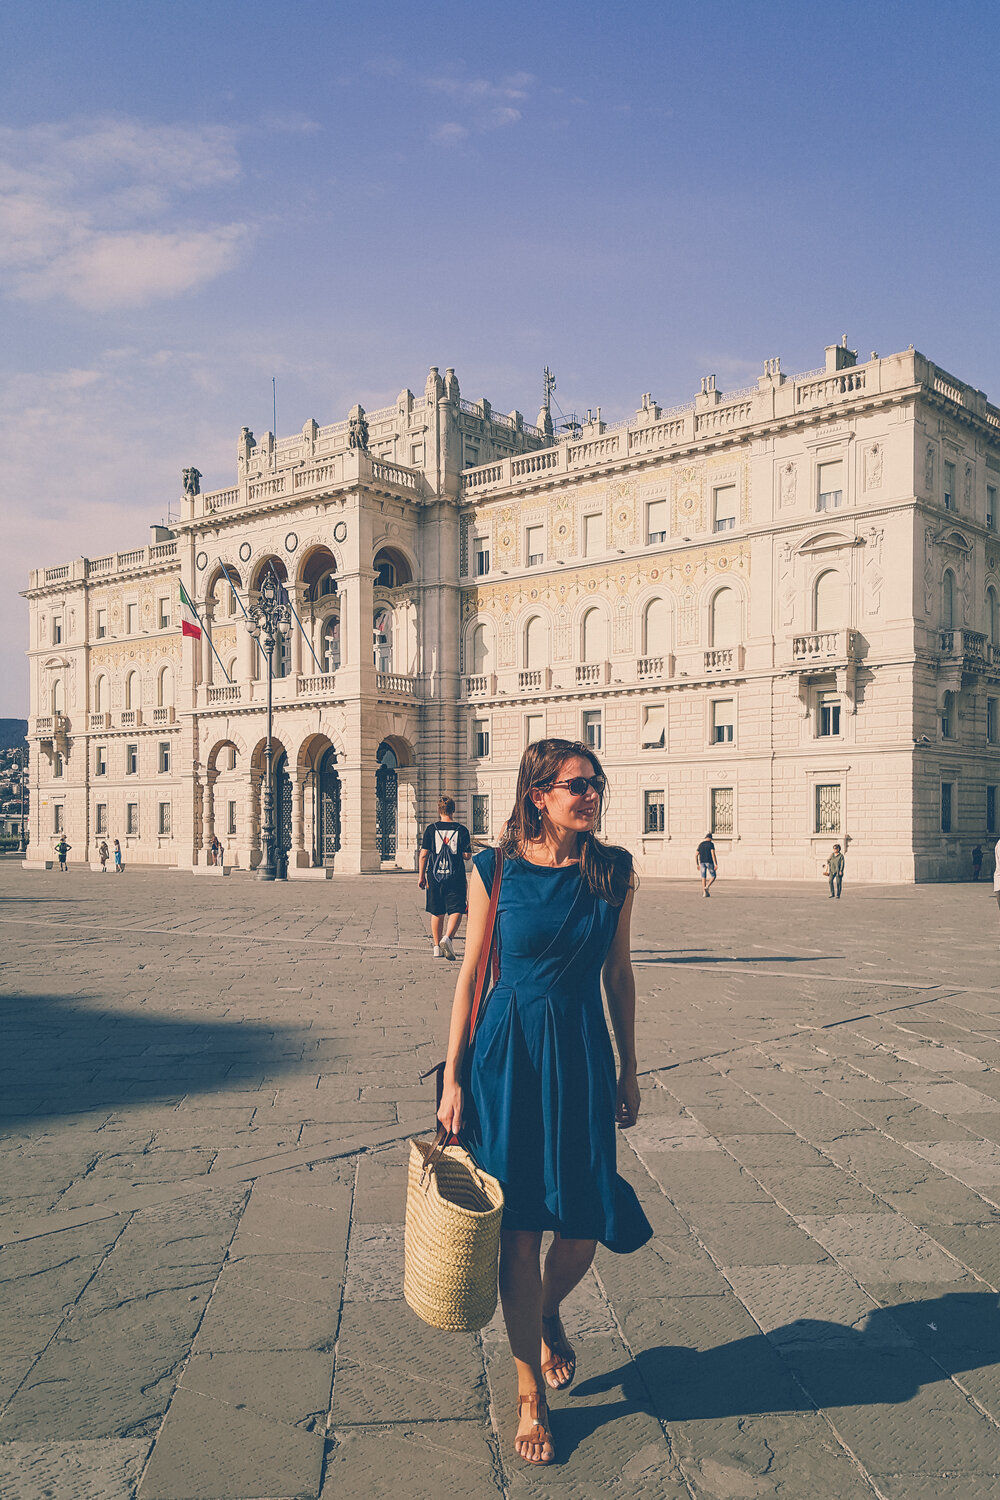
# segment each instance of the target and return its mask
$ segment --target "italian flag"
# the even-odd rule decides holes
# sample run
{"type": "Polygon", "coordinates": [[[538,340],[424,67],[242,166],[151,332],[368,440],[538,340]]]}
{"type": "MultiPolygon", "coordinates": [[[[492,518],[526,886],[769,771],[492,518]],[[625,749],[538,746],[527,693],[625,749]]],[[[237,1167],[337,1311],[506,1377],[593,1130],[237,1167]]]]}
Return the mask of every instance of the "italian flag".
{"type": "Polygon", "coordinates": [[[180,596],[182,636],[200,640],[202,633],[200,621],[192,603],[182,584],[179,584],[180,596]]]}

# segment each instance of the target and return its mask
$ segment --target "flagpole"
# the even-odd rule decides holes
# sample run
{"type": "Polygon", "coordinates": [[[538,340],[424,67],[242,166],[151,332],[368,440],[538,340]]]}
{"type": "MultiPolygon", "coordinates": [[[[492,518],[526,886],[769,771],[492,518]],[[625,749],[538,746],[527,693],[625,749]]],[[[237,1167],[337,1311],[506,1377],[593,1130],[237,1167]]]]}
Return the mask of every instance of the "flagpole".
{"type": "Polygon", "coordinates": [[[232,684],[232,679],[221,660],[215,647],[210,634],[207,630],[198,612],[193,600],[180,584],[188,605],[198,621],[200,627],[226,679],[227,683],[232,684]]]}

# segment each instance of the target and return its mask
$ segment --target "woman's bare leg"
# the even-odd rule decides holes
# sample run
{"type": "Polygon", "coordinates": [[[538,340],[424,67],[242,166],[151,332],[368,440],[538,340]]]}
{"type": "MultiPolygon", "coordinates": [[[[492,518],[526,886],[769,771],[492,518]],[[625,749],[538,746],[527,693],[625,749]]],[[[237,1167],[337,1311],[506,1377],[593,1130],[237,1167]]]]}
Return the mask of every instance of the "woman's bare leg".
{"type": "MultiPolygon", "coordinates": [[[[556,1233],[546,1255],[542,1285],[542,1315],[549,1319],[558,1315],[562,1301],[582,1279],[592,1264],[596,1250],[596,1240],[565,1239],[556,1233]]],[[[573,1372],[573,1365],[568,1361],[563,1364],[556,1363],[548,1373],[550,1383],[556,1388],[568,1382],[573,1372]]],[[[558,1357],[559,1351],[542,1338],[542,1364],[558,1357]]]]}
{"type": "MultiPolygon", "coordinates": [[[[508,1337],[516,1369],[519,1395],[545,1390],[540,1368],[542,1293],[540,1258],[541,1233],[525,1231],[502,1231],[499,1270],[499,1288],[508,1337]]],[[[548,1462],[552,1456],[551,1445],[523,1442],[520,1435],[528,1432],[534,1423],[526,1406],[521,1413],[515,1447],[521,1457],[530,1462],[548,1462]]]]}

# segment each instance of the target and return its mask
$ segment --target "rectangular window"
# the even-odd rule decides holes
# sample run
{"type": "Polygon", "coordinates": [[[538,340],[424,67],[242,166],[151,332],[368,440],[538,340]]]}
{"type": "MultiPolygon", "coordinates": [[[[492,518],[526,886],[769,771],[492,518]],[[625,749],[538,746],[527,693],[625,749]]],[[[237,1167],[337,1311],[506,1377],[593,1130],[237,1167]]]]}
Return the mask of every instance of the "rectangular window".
{"type": "Polygon", "coordinates": [[[170,772],[171,750],[170,742],[160,742],[158,749],[158,761],[160,774],[170,772]]]}
{"type": "Polygon", "coordinates": [[[644,791],[644,832],[648,834],[664,833],[665,829],[665,792],[661,789],[644,791]]]}
{"type": "Polygon", "coordinates": [[[107,610],[103,608],[96,609],[95,634],[97,639],[105,638],[107,634],[107,610]]]}
{"type": "Polygon", "coordinates": [[[62,804],[55,803],[53,809],[53,831],[57,833],[63,833],[65,828],[64,817],[64,808],[62,804]]]}
{"type": "Polygon", "coordinates": [[[583,555],[588,557],[598,555],[604,551],[604,520],[603,515],[599,514],[588,514],[583,517],[583,555]]]}
{"type": "Polygon", "coordinates": [[[169,597],[161,597],[159,600],[158,616],[159,620],[159,628],[164,629],[169,627],[170,623],[170,601],[169,597]]]}
{"type": "Polygon", "coordinates": [[[138,748],[137,744],[126,744],[126,764],[125,769],[126,775],[132,775],[137,774],[138,748]]]}
{"type": "Polygon", "coordinates": [[[411,448],[411,466],[416,467],[423,464],[425,451],[423,444],[414,444],[411,448]]]}
{"type": "Polygon", "coordinates": [[[473,750],[475,757],[480,759],[488,757],[490,752],[490,721],[486,718],[473,720],[473,750]]]}
{"type": "Polygon", "coordinates": [[[642,749],[663,749],[665,745],[665,705],[650,705],[643,709],[642,749]]]}
{"type": "Polygon", "coordinates": [[[712,742],[716,744],[731,744],[734,739],[734,726],[735,722],[734,701],[730,700],[715,700],[712,704],[712,742]]]}
{"type": "Polygon", "coordinates": [[[950,833],[952,829],[954,783],[948,782],[941,782],[941,832],[950,833]]]}
{"type": "Polygon", "coordinates": [[[815,830],[817,834],[836,834],[841,832],[841,784],[818,784],[815,789],[815,830]]]}
{"type": "Polygon", "coordinates": [[[987,528],[993,530],[997,529],[998,488],[989,484],[987,488],[986,523],[987,528]]]}
{"type": "Polygon", "coordinates": [[[665,499],[649,501],[647,508],[647,544],[665,543],[667,535],[667,503],[665,499]]]}
{"type": "Polygon", "coordinates": [[[232,745],[228,747],[228,768],[235,771],[237,763],[237,752],[236,747],[232,745]]]}
{"type": "Polygon", "coordinates": [[[62,755],[58,753],[54,756],[53,769],[53,776],[60,779],[64,773],[64,759],[62,755]]]}
{"type": "Polygon", "coordinates": [[[95,749],[95,765],[94,772],[95,776],[103,776],[107,774],[107,746],[98,745],[95,749]]]}
{"type": "Polygon", "coordinates": [[[997,785],[986,785],[986,829],[989,834],[997,834],[997,785]]]}
{"type": "Polygon", "coordinates": [[[463,466],[467,468],[479,465],[479,447],[470,443],[467,438],[463,442],[463,466]]]}
{"type": "Polygon", "coordinates": [[[526,528],[526,546],[527,566],[541,565],[544,561],[544,528],[541,524],[526,528]]]}
{"type": "Polygon", "coordinates": [[[711,789],[711,823],[713,836],[731,837],[734,831],[734,790],[731,786],[711,789]]]}
{"type": "Polygon", "coordinates": [[[162,802],[158,804],[158,833],[163,836],[171,833],[171,804],[168,802],[162,802]]]}
{"type": "Polygon", "coordinates": [[[127,632],[130,634],[135,634],[137,626],[138,610],[137,604],[130,602],[127,606],[127,613],[126,617],[127,623],[127,632]]]}
{"type": "Polygon", "coordinates": [[[991,744],[997,743],[998,727],[998,700],[994,698],[987,698],[986,707],[987,711],[986,718],[987,741],[991,744]]]}
{"type": "Polygon", "coordinates": [[[839,736],[840,732],[841,704],[839,697],[835,692],[821,692],[818,696],[817,735],[821,737],[839,736]]]}
{"type": "Polygon", "coordinates": [[[52,623],[52,641],[55,646],[62,642],[62,622],[61,618],[55,617],[52,623]]]}
{"type": "Polygon", "coordinates": [[[585,744],[598,751],[602,749],[602,711],[598,709],[584,710],[582,715],[583,731],[582,738],[585,744]]]}
{"type": "Polygon", "coordinates": [[[840,507],[843,501],[844,485],[844,465],[842,460],[818,464],[817,510],[824,511],[840,507]]]}
{"type": "Polygon", "coordinates": [[[138,817],[139,811],[137,803],[126,803],[126,835],[138,835],[139,827],[138,817]]]}
{"type": "Polygon", "coordinates": [[[943,465],[943,497],[945,510],[954,510],[956,502],[956,464],[946,460],[943,465]]]}
{"type": "Polygon", "coordinates": [[[228,811],[227,822],[227,834],[230,836],[235,836],[237,831],[237,804],[235,800],[229,800],[227,806],[228,811]]]}
{"type": "Polygon", "coordinates": [[[489,794],[473,794],[472,801],[472,835],[489,836],[489,794]]]}
{"type": "Polygon", "coordinates": [[[108,811],[107,804],[100,803],[96,805],[95,814],[95,827],[97,835],[106,835],[108,831],[108,819],[107,815],[108,811]]]}
{"type": "Polygon", "coordinates": [[[483,576],[489,573],[490,567],[490,553],[488,544],[481,542],[476,542],[474,551],[475,559],[475,576],[483,576]]]}
{"type": "Polygon", "coordinates": [[[716,488],[713,493],[713,531],[720,532],[735,528],[737,517],[737,486],[733,484],[716,488]]]}
{"type": "Polygon", "coordinates": [[[940,730],[942,738],[953,738],[954,695],[952,692],[944,692],[940,714],[940,730]]]}
{"type": "Polygon", "coordinates": [[[544,714],[527,714],[525,718],[525,745],[539,741],[545,737],[544,722],[544,714]]]}

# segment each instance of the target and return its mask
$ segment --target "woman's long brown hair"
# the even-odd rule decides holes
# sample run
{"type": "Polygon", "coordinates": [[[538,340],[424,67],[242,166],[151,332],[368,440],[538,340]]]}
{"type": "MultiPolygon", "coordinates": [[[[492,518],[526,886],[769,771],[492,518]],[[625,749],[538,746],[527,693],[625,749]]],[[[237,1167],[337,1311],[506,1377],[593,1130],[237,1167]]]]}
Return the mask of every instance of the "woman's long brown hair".
{"type": "MultiPolygon", "coordinates": [[[[498,846],[506,858],[522,857],[528,844],[542,837],[543,828],[541,814],[531,798],[531,789],[545,789],[559,779],[562,766],[571,758],[580,757],[592,762],[596,774],[605,774],[592,748],[582,743],[561,739],[544,739],[530,744],[523,753],[518,773],[514,807],[500,835],[498,846]]],[[[617,907],[622,906],[632,881],[631,858],[626,850],[597,840],[591,831],[579,834],[581,877],[596,896],[617,907]]],[[[607,798],[603,794],[600,799],[602,812],[607,798]]]]}

